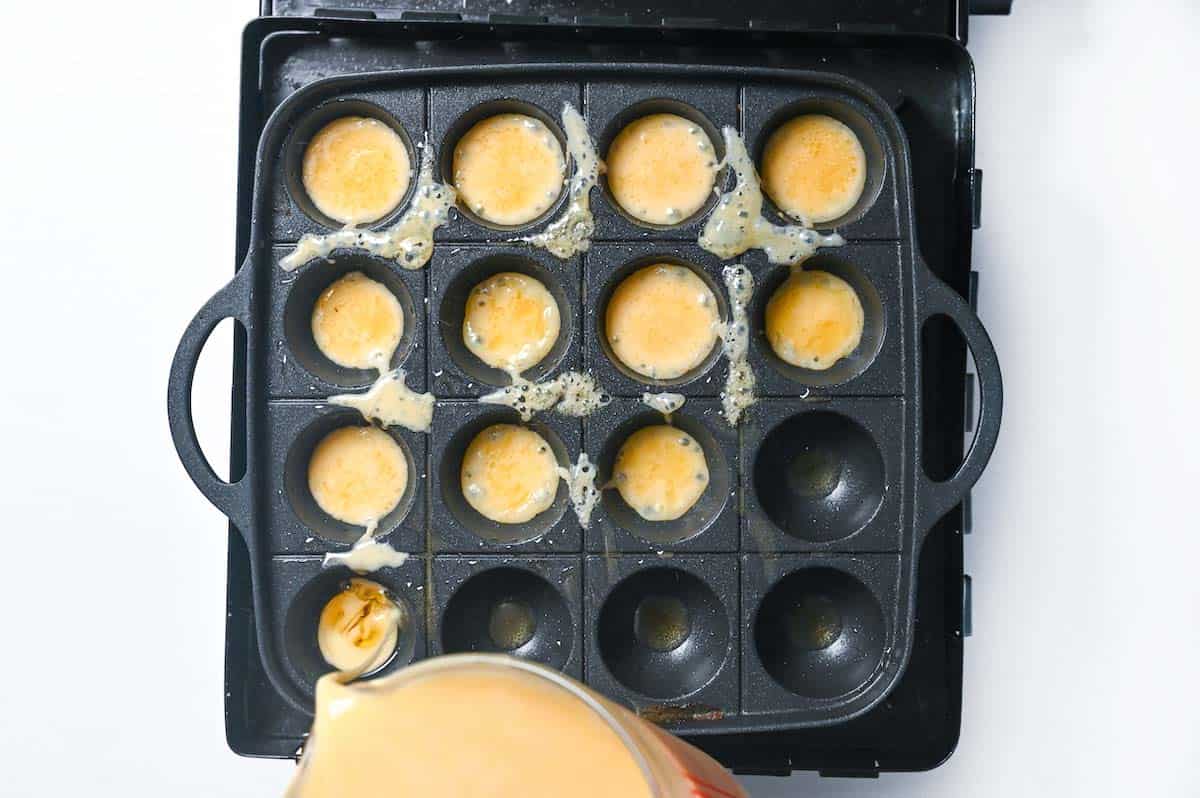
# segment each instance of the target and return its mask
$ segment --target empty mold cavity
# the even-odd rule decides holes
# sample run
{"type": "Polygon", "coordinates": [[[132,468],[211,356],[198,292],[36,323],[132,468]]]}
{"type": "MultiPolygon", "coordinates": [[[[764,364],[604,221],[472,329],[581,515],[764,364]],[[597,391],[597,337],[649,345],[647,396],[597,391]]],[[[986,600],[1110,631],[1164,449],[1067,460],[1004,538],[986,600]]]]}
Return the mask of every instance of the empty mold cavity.
{"type": "MultiPolygon", "coordinates": [[[[721,447],[702,420],[688,414],[686,404],[682,410],[671,415],[672,426],[692,436],[702,447],[709,471],[709,482],[704,492],[688,512],[674,521],[648,521],[629,506],[615,488],[604,489],[601,498],[602,512],[615,524],[649,543],[662,546],[676,544],[702,534],[721,513],[732,492],[733,473],[721,447]]],[[[638,429],[665,424],[662,415],[651,409],[636,414],[621,424],[606,438],[597,462],[599,485],[608,485],[611,480],[616,457],[625,441],[638,429]]]]}
{"type": "Polygon", "coordinates": [[[787,690],[807,698],[827,699],[845,695],[865,685],[877,671],[886,649],[886,626],[879,602],[865,584],[846,572],[828,567],[816,567],[794,571],[781,579],[767,592],[758,608],[753,624],[755,650],[767,673],[787,690]]]}
{"type": "MultiPolygon", "coordinates": [[[[290,446],[284,465],[284,489],[293,511],[302,524],[322,539],[340,543],[353,543],[362,537],[365,531],[364,527],[349,524],[331,517],[319,507],[309,488],[308,473],[309,462],[316,446],[330,433],[342,427],[361,427],[370,426],[357,411],[339,409],[323,414],[302,430],[290,446]]],[[[403,495],[395,508],[379,520],[375,536],[382,537],[396,528],[408,514],[413,505],[416,487],[425,466],[416,463],[411,449],[403,437],[395,430],[385,430],[399,445],[407,461],[408,479],[403,495]]]]}
{"type": "Polygon", "coordinates": [[[720,599],[706,583],[691,573],[668,567],[655,567],[632,574],[616,585],[600,608],[596,631],[599,650],[605,665],[614,678],[628,689],[653,699],[675,700],[697,692],[714,678],[725,662],[730,639],[729,621],[720,599]]]}
{"type": "MultiPolygon", "coordinates": [[[[322,570],[298,591],[287,610],[284,625],[284,641],[285,653],[294,669],[305,683],[311,688],[320,676],[333,670],[322,655],[318,643],[318,626],[321,614],[326,604],[346,587],[355,574],[347,568],[341,566],[322,570]]],[[[366,578],[379,583],[400,612],[396,647],[391,657],[375,673],[382,674],[407,665],[414,657],[417,635],[415,610],[407,600],[393,592],[377,573],[366,578]]]]}
{"type": "Polygon", "coordinates": [[[345,226],[319,210],[305,189],[302,176],[305,151],[313,137],[328,124],[340,118],[353,116],[373,118],[388,126],[398,134],[408,153],[410,168],[410,178],[408,188],[397,206],[380,218],[360,226],[373,228],[386,226],[408,205],[416,188],[420,157],[407,131],[395,117],[377,105],[361,100],[348,99],[331,101],[317,107],[296,122],[285,145],[283,163],[285,184],[293,202],[307,216],[319,225],[338,230],[345,226]]]}
{"type": "Polygon", "coordinates": [[[384,285],[398,300],[404,314],[404,330],[390,362],[391,369],[401,365],[413,350],[420,321],[412,295],[397,271],[389,267],[388,262],[364,253],[340,252],[328,263],[302,270],[291,286],[284,309],[283,332],[287,349],[299,364],[312,375],[329,384],[351,388],[369,386],[379,376],[375,370],[348,368],[333,362],[320,350],[314,339],[312,327],[313,310],[322,293],[336,281],[351,272],[360,272],[368,278],[384,285]]]}
{"type": "Polygon", "coordinates": [[[467,300],[474,287],[493,275],[505,272],[515,272],[538,280],[553,297],[558,307],[560,319],[559,335],[554,345],[540,362],[523,372],[522,376],[534,382],[541,380],[561,364],[572,342],[575,319],[575,308],[559,279],[540,263],[524,256],[509,254],[485,255],[470,264],[451,279],[442,295],[439,310],[439,330],[448,353],[458,367],[466,374],[481,383],[496,386],[510,385],[512,378],[505,372],[486,364],[467,348],[463,338],[463,323],[467,300]]]}
{"type": "MultiPolygon", "coordinates": [[[[764,151],[768,140],[781,126],[797,117],[811,115],[824,115],[842,122],[856,135],[864,151],[867,171],[862,193],[855,204],[845,213],[836,218],[812,225],[818,230],[828,230],[845,226],[862,218],[878,198],[885,178],[887,158],[882,136],[869,119],[854,107],[828,98],[814,98],[787,104],[775,111],[764,125],[753,143],[753,155],[756,166],[761,174],[764,151]]],[[[778,208],[764,189],[764,206],[782,222],[795,223],[795,219],[778,208]]]]}
{"type": "Polygon", "coordinates": [[[455,182],[453,168],[454,152],[459,140],[478,123],[499,114],[518,114],[534,118],[544,123],[556,139],[562,151],[565,166],[564,179],[558,196],[545,212],[527,223],[516,225],[502,225],[483,219],[460,202],[456,206],[459,213],[475,224],[488,229],[509,232],[533,228],[553,217],[565,201],[566,188],[573,166],[567,153],[566,135],[552,114],[533,104],[517,99],[507,98],[493,100],[476,105],[457,118],[448,129],[441,144],[438,163],[442,182],[453,186],[455,182]]]}
{"type": "MultiPolygon", "coordinates": [[[[684,118],[696,124],[707,136],[714,149],[714,159],[719,162],[725,157],[723,139],[718,128],[701,112],[693,106],[676,99],[664,98],[652,98],[631,105],[613,117],[605,127],[597,144],[602,157],[607,158],[614,140],[628,125],[642,118],[656,114],[670,114],[684,118]]],[[[651,230],[668,230],[688,225],[705,216],[712,210],[718,200],[715,193],[693,214],[670,225],[655,224],[638,218],[626,211],[613,195],[606,177],[602,174],[599,181],[603,197],[622,217],[632,224],[651,230]]],[[[721,167],[715,177],[714,187],[723,187],[728,173],[728,167],[721,167]]]]}
{"type": "Polygon", "coordinates": [[[446,445],[439,467],[439,479],[445,505],[459,522],[472,534],[483,541],[494,544],[509,545],[532,541],[546,534],[561,520],[569,505],[569,492],[565,482],[559,480],[554,500],[549,508],[526,522],[511,524],[500,523],[487,518],[474,509],[462,494],[461,467],[468,446],[483,429],[496,424],[509,424],[523,426],[535,431],[549,444],[559,465],[564,468],[570,465],[569,455],[562,439],[549,427],[537,421],[524,423],[511,411],[498,410],[477,417],[457,429],[446,445]]]}
{"type": "Polygon", "coordinates": [[[878,446],[869,432],[858,423],[839,413],[823,410],[792,416],[767,433],[755,459],[753,470],[754,488],[759,501],[771,521],[785,533],[802,540],[823,543],[843,539],[861,530],[872,518],[881,504],[885,490],[884,464],[878,446]]]}
{"type": "Polygon", "coordinates": [[[617,357],[609,343],[606,328],[607,307],[614,293],[623,280],[642,268],[658,264],[670,264],[684,267],[690,270],[707,284],[716,300],[719,319],[723,322],[728,322],[730,315],[725,289],[703,269],[676,256],[667,254],[655,254],[637,258],[626,263],[613,271],[599,292],[595,317],[597,328],[597,340],[607,359],[625,376],[642,384],[664,389],[692,382],[705,375],[721,357],[721,336],[717,335],[711,350],[699,365],[678,377],[670,379],[656,379],[637,373],[617,357]]]}
{"type": "Polygon", "coordinates": [[[883,344],[887,322],[887,312],[873,283],[860,267],[838,254],[821,253],[803,262],[804,271],[823,271],[842,279],[853,289],[861,304],[864,318],[861,339],[854,350],[828,368],[821,370],[805,368],[786,362],[776,354],[766,334],[766,307],[771,298],[792,273],[790,266],[779,266],[772,270],[755,292],[750,313],[754,321],[754,339],[768,364],[786,378],[804,386],[829,387],[844,384],[866,371],[875,361],[883,344]]]}
{"type": "Polygon", "coordinates": [[[479,572],[462,584],[450,598],[442,615],[441,642],[445,653],[476,652],[498,652],[511,654],[559,669],[565,666],[572,653],[574,626],[566,600],[560,592],[540,575],[520,567],[500,566],[479,572]]]}

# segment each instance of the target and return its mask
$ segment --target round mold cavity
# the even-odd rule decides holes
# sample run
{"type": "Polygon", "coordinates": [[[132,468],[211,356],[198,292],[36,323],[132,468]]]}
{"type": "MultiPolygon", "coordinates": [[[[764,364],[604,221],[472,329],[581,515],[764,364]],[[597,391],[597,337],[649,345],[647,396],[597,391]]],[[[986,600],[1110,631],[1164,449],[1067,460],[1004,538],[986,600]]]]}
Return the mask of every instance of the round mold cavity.
{"type": "Polygon", "coordinates": [[[615,586],[600,608],[596,630],[599,651],[606,667],[616,680],[632,691],[657,700],[676,700],[697,692],[714,678],[726,660],[730,639],[730,624],[719,597],[702,579],[688,572],[668,567],[654,567],[629,576],[615,586]]]}
{"type": "Polygon", "coordinates": [[[875,516],[887,488],[883,460],[873,436],[862,425],[839,413],[822,410],[802,413],[788,418],[767,433],[754,460],[753,480],[757,498],[771,521],[788,535],[808,542],[825,543],[843,539],[861,530],[875,516]]]}
{"type": "Polygon", "coordinates": [[[836,254],[820,253],[804,261],[803,270],[808,271],[824,271],[840,278],[850,285],[858,297],[863,309],[864,323],[861,340],[855,350],[824,370],[803,368],[786,362],[776,354],[766,335],[766,307],[773,294],[791,275],[793,266],[780,266],[773,269],[755,292],[750,313],[755,322],[753,334],[759,349],[770,366],[786,378],[802,385],[814,387],[830,387],[846,383],[866,371],[879,355],[886,333],[887,311],[873,283],[858,265],[836,254]]]}
{"type": "MultiPolygon", "coordinates": [[[[703,450],[709,468],[709,484],[695,505],[681,517],[672,521],[648,521],[627,504],[615,488],[602,491],[600,504],[603,512],[614,524],[649,543],[658,546],[674,545],[702,534],[722,512],[732,490],[732,471],[722,448],[705,425],[697,418],[687,414],[686,403],[684,409],[671,415],[672,426],[692,436],[703,450]]],[[[608,435],[601,450],[597,463],[599,485],[606,485],[611,481],[614,464],[620,448],[631,435],[641,428],[665,424],[663,415],[648,409],[630,417],[608,435]]]]}
{"type": "Polygon", "coordinates": [[[781,579],[767,592],[758,608],[753,625],[755,651],[768,674],[789,692],[809,698],[830,699],[848,694],[866,685],[879,668],[886,649],[886,625],[880,604],[865,584],[846,572],[828,566],[796,570],[781,579]]]}
{"type": "MultiPolygon", "coordinates": [[[[289,661],[302,680],[311,688],[320,676],[334,670],[323,658],[319,648],[317,634],[320,615],[327,602],[344,589],[355,574],[347,568],[339,566],[322,570],[299,590],[286,611],[284,626],[284,650],[289,661]]],[[[401,611],[400,626],[396,648],[391,657],[374,675],[380,675],[393,671],[410,663],[414,656],[416,643],[415,610],[407,600],[395,593],[379,574],[369,574],[361,577],[380,584],[401,611]]]]}
{"type": "Polygon", "coordinates": [[[568,662],[573,647],[574,625],[566,600],[558,590],[540,575],[520,567],[500,566],[474,574],[457,589],[448,601],[442,614],[441,639],[444,653],[477,652],[507,653],[560,669],[568,662]]]}
{"type": "MultiPolygon", "coordinates": [[[[762,159],[766,144],[772,134],[785,123],[799,116],[818,114],[831,117],[843,123],[853,131],[863,148],[866,159],[867,174],[862,194],[852,208],[840,217],[812,225],[819,230],[830,230],[845,226],[861,219],[873,205],[881,192],[887,168],[887,159],[883,136],[868,117],[853,106],[830,98],[814,98],[790,103],[776,110],[763,126],[753,144],[753,156],[756,167],[761,174],[762,159]]],[[[769,195],[763,190],[764,207],[782,223],[794,224],[797,220],[777,207],[769,195]]]]}
{"type": "Polygon", "coordinates": [[[722,343],[719,335],[715,341],[713,347],[704,360],[695,368],[678,377],[671,379],[654,379],[638,373],[627,366],[615,355],[608,341],[606,330],[606,320],[607,308],[613,294],[622,281],[641,268],[661,263],[687,267],[707,284],[717,301],[719,318],[723,322],[728,322],[731,314],[723,287],[701,268],[679,257],[669,254],[655,254],[634,259],[612,271],[602,288],[597,299],[596,328],[597,340],[605,356],[614,367],[627,377],[641,384],[662,389],[674,387],[693,382],[706,374],[720,360],[722,343]]]}
{"type": "Polygon", "coordinates": [[[397,272],[382,259],[363,253],[340,252],[328,263],[321,264],[319,268],[303,269],[292,284],[284,307],[283,330],[286,348],[308,373],[329,384],[351,388],[370,386],[378,376],[376,370],[349,368],[334,363],[317,346],[312,333],[312,314],[317,301],[323,292],[337,280],[349,273],[357,271],[387,287],[399,302],[404,314],[404,331],[389,364],[390,368],[396,368],[406,360],[415,345],[417,328],[420,319],[411,292],[397,272]]]}
{"type": "MultiPolygon", "coordinates": [[[[284,491],[295,514],[306,527],[323,540],[347,544],[355,542],[363,536],[365,529],[333,518],[320,509],[309,488],[308,467],[313,451],[323,438],[334,430],[349,426],[370,426],[356,410],[338,409],[323,414],[314,420],[299,433],[290,446],[284,463],[284,491]]],[[[423,466],[418,466],[410,448],[402,436],[391,430],[384,430],[398,443],[406,458],[408,469],[408,481],[405,491],[396,507],[379,521],[376,536],[382,537],[394,530],[411,510],[423,466]]]]}
{"type": "Polygon", "coordinates": [[[558,196],[545,212],[529,222],[519,225],[501,225],[484,219],[466,207],[456,204],[457,211],[473,223],[487,229],[504,232],[512,232],[533,229],[556,215],[565,202],[567,193],[567,185],[574,168],[567,150],[566,134],[552,115],[534,104],[513,98],[491,100],[472,107],[456,119],[448,129],[441,144],[438,162],[441,181],[454,186],[453,173],[454,151],[460,139],[476,124],[493,116],[510,113],[528,116],[540,120],[551,132],[559,143],[566,166],[563,183],[558,196]]]}
{"type": "Polygon", "coordinates": [[[416,189],[420,157],[407,131],[398,119],[378,105],[361,100],[341,99],[322,104],[302,116],[293,126],[284,148],[283,166],[285,186],[293,202],[308,217],[318,224],[331,229],[340,229],[345,225],[320,211],[305,190],[302,178],[302,165],[304,154],[311,139],[327,124],[342,117],[357,116],[376,119],[393,129],[400,136],[408,154],[410,166],[410,178],[407,190],[395,208],[380,218],[358,227],[371,228],[384,227],[398,216],[409,203],[416,189]]]}
{"type": "Polygon", "coordinates": [[[569,492],[565,483],[560,479],[554,501],[548,509],[526,522],[517,524],[505,524],[488,519],[473,508],[461,491],[461,466],[467,448],[479,432],[493,424],[511,424],[527,427],[542,436],[550,446],[560,466],[567,467],[570,461],[565,444],[555,431],[538,421],[522,422],[513,411],[499,410],[484,414],[462,425],[448,441],[438,468],[443,500],[453,516],[474,536],[487,543],[495,545],[513,545],[532,541],[552,530],[566,512],[569,504],[569,492]]]}
{"type": "Polygon", "coordinates": [[[485,256],[473,262],[452,278],[442,296],[439,307],[440,331],[446,349],[451,358],[461,370],[475,380],[486,385],[506,386],[511,383],[510,376],[505,372],[485,364],[464,343],[462,330],[467,300],[474,287],[493,275],[504,272],[515,272],[531,277],[542,283],[554,298],[560,313],[560,329],[558,339],[542,361],[522,373],[522,377],[535,382],[544,378],[561,364],[572,342],[575,321],[574,314],[574,303],[566,293],[561,279],[537,261],[525,256],[509,254],[495,254],[485,256]]]}
{"type": "MultiPolygon", "coordinates": [[[[693,106],[678,100],[669,98],[651,98],[636,103],[624,109],[611,119],[602,132],[596,147],[605,159],[614,140],[625,127],[643,117],[655,114],[673,114],[693,122],[703,130],[713,145],[715,158],[719,162],[723,160],[725,155],[723,139],[720,131],[707,116],[693,106]]],[[[627,212],[614,197],[608,185],[607,177],[603,173],[599,179],[601,193],[607,203],[630,224],[646,229],[660,231],[673,229],[689,225],[708,215],[717,203],[718,197],[715,193],[692,215],[673,225],[660,225],[641,220],[627,212]]],[[[714,186],[721,190],[728,180],[729,168],[722,165],[715,176],[714,186]]]]}

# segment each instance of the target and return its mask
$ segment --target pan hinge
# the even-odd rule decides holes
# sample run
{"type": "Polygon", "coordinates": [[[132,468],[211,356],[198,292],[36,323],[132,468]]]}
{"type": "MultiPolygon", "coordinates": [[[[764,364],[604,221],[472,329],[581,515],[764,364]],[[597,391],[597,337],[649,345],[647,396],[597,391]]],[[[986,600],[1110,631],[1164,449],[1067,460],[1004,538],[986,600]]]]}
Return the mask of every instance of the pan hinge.
{"type": "Polygon", "coordinates": [[[377,14],[373,11],[361,9],[352,9],[330,8],[319,7],[313,10],[313,16],[328,18],[343,19],[355,19],[372,20],[377,19],[377,14]]]}
{"type": "Polygon", "coordinates": [[[488,23],[494,25],[537,25],[549,23],[549,17],[533,15],[524,15],[497,13],[488,14],[488,23]]]}
{"type": "Polygon", "coordinates": [[[972,228],[977,229],[981,228],[982,208],[982,193],[983,171],[980,169],[974,168],[968,171],[968,188],[970,195],[970,206],[972,210],[972,228]]]}
{"type": "Polygon", "coordinates": [[[972,578],[964,573],[963,578],[962,607],[962,618],[961,623],[962,633],[962,637],[966,638],[971,636],[973,632],[972,605],[972,578]]]}
{"type": "Polygon", "coordinates": [[[829,769],[818,769],[818,775],[823,778],[845,778],[868,779],[876,779],[880,776],[877,768],[863,769],[843,768],[831,768],[829,769]]]}

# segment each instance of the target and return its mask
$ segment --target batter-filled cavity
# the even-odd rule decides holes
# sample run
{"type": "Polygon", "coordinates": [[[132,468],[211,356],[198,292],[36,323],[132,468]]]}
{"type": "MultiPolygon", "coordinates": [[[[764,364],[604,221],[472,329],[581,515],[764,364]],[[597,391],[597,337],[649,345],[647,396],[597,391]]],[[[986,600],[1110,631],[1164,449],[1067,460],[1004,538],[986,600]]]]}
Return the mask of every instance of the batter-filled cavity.
{"type": "Polygon", "coordinates": [[[392,656],[396,648],[402,616],[399,606],[390,599],[382,586],[372,581],[356,577],[351,579],[344,589],[329,600],[323,608],[318,622],[317,639],[321,655],[331,667],[344,672],[372,673],[383,667],[392,656]]]}
{"type": "Polygon", "coordinates": [[[610,145],[606,159],[608,187],[618,205],[629,215],[642,222],[665,226],[679,224],[700,210],[712,193],[718,169],[718,163],[713,144],[706,132],[695,122],[675,114],[659,113],[639,118],[623,128],[610,145]]]}
{"type": "Polygon", "coordinates": [[[559,464],[549,443],[538,433],[528,428],[512,424],[497,424],[488,427],[476,435],[467,448],[461,467],[461,486],[463,494],[470,506],[486,518],[504,524],[525,523],[551,507],[557,492],[559,477],[559,464]]]}
{"type": "Polygon", "coordinates": [[[803,271],[797,270],[777,288],[767,304],[765,314],[766,336],[775,354],[787,363],[806,369],[825,370],[854,351],[861,341],[864,325],[864,311],[860,300],[852,287],[838,276],[822,271],[803,271]]]}
{"type": "Polygon", "coordinates": [[[388,215],[400,204],[411,182],[412,170],[408,149],[398,133],[380,120],[368,117],[350,116],[334,120],[319,130],[308,143],[302,160],[302,182],[307,195],[321,213],[333,220],[346,225],[367,224],[388,215]]]}
{"type": "Polygon", "coordinates": [[[501,226],[518,226],[535,220],[551,208],[561,193],[566,173],[566,162],[562,147],[550,129],[538,118],[515,113],[505,113],[489,117],[475,124],[456,144],[453,155],[453,180],[461,206],[485,221],[501,226]]]}
{"type": "Polygon", "coordinates": [[[514,376],[536,365],[546,357],[557,341],[561,323],[559,307],[553,296],[539,280],[513,271],[491,276],[475,286],[468,297],[462,329],[463,340],[468,350],[486,364],[514,376]]]}
{"type": "Polygon", "coordinates": [[[317,444],[310,459],[308,470],[308,481],[310,492],[320,509],[333,518],[349,524],[371,529],[398,506],[407,489],[409,476],[408,461],[402,448],[391,435],[375,427],[365,426],[347,426],[332,431],[317,444]]]}
{"type": "Polygon", "coordinates": [[[845,215],[856,205],[863,193],[867,173],[866,156],[860,141],[851,129],[839,120],[824,115],[810,114],[791,119],[773,132],[764,147],[761,172],[763,188],[778,208],[794,218],[811,223],[829,222],[845,215]]]}
{"type": "Polygon", "coordinates": [[[314,341],[321,352],[334,363],[347,368],[386,370],[403,335],[405,324],[404,312],[398,299],[385,285],[358,272],[350,272],[334,282],[321,293],[314,306],[311,319],[311,327],[314,341]]]}
{"type": "Polygon", "coordinates": [[[720,316],[717,300],[709,285],[690,268],[676,264],[661,263],[642,268],[625,278],[613,292],[605,311],[605,335],[613,354],[619,362],[638,375],[651,380],[669,380],[678,378],[699,367],[714,349],[719,334],[720,316]]]}
{"type": "Polygon", "coordinates": [[[709,483],[709,471],[705,455],[699,443],[688,433],[668,425],[654,425],[637,430],[623,444],[617,454],[613,469],[613,481],[622,499],[643,518],[649,521],[671,521],[679,518],[689,511],[701,497],[709,483]]]}

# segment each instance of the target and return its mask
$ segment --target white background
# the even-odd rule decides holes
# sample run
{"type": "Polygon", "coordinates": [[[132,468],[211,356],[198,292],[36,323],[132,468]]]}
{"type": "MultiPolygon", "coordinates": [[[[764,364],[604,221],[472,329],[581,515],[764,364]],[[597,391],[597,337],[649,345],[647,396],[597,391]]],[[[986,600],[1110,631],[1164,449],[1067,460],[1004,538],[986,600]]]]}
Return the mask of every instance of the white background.
{"type": "MultiPolygon", "coordinates": [[[[1013,18],[973,18],[970,44],[978,69],[978,163],[985,171],[984,226],[975,237],[975,263],[982,273],[981,310],[1005,369],[1007,398],[1001,442],[975,495],[975,534],[967,540],[968,570],[975,576],[975,635],[967,644],[962,742],[955,756],[935,772],[860,782],[750,779],[754,796],[1200,795],[1198,581],[1197,353],[1198,101],[1200,9],[1191,1],[1018,2],[1013,18]]],[[[239,36],[254,3],[82,3],[56,15],[46,4],[2,2],[5,40],[0,47],[5,119],[0,125],[0,367],[0,492],[6,546],[0,617],[0,793],[10,795],[280,796],[292,766],[237,758],[224,743],[221,694],[225,544],[222,520],[184,476],[168,440],[164,398],[167,365],[185,321],[232,272],[239,36]]],[[[210,348],[197,385],[197,421],[215,462],[226,459],[229,338],[227,329],[210,348]]]]}

